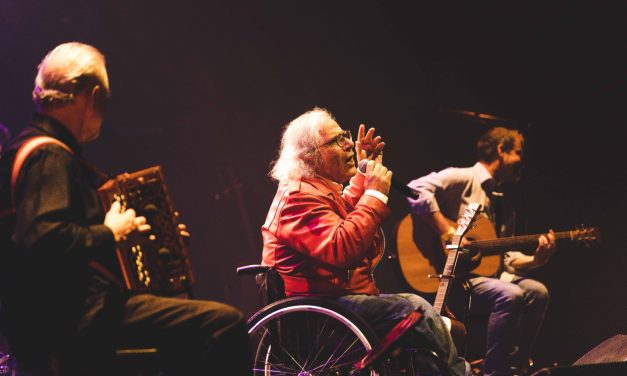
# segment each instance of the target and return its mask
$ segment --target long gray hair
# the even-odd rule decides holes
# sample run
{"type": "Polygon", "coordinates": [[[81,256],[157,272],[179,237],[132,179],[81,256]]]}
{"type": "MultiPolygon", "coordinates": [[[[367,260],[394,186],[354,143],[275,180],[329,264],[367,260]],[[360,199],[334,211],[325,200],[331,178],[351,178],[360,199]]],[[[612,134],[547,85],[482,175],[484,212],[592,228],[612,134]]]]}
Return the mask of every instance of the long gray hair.
{"type": "Polygon", "coordinates": [[[278,157],[273,163],[271,170],[269,175],[278,182],[285,182],[291,180],[297,180],[301,178],[309,178],[314,176],[316,168],[320,163],[320,155],[318,147],[323,141],[320,132],[323,125],[335,120],[331,113],[322,108],[315,107],[315,108],[301,115],[289,123],[285,128],[282,135],[281,146],[278,157]]]}

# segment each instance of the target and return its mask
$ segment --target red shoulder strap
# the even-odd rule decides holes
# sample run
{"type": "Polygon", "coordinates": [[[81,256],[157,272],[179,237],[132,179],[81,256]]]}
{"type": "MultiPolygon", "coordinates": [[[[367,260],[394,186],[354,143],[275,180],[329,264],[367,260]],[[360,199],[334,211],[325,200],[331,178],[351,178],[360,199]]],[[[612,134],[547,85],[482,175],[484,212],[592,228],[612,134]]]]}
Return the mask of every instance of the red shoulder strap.
{"type": "Polygon", "coordinates": [[[38,136],[26,140],[18,150],[15,157],[12,169],[11,180],[11,196],[12,212],[15,213],[15,187],[21,168],[28,157],[34,150],[43,145],[51,143],[56,144],[67,150],[69,153],[73,154],[72,150],[64,143],[54,138],[46,136],[38,136]]]}
{"type": "MultiPolygon", "coordinates": [[[[16,154],[12,168],[11,181],[11,213],[0,213],[0,218],[8,214],[15,214],[15,187],[21,169],[24,163],[30,154],[39,147],[45,144],[55,144],[60,146],[66,150],[71,154],[74,154],[72,150],[65,144],[57,139],[46,136],[38,136],[26,140],[22,146],[18,150],[16,154]]],[[[123,287],[120,281],[108,270],[97,262],[93,260],[89,262],[89,266],[97,270],[107,279],[114,283],[118,286],[123,287]]]]}

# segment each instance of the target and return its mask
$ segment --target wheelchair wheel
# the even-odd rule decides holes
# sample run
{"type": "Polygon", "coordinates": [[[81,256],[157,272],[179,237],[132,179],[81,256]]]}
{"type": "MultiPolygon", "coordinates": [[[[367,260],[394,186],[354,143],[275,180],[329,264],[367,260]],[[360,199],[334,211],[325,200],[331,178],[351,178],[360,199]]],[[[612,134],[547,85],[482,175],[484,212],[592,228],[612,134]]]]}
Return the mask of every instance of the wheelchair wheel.
{"type": "MultiPolygon", "coordinates": [[[[254,356],[253,375],[276,376],[284,375],[303,376],[311,376],[315,375],[334,376],[349,375],[354,368],[353,365],[359,360],[379,341],[377,336],[363,320],[354,313],[331,301],[321,299],[296,297],[280,300],[260,310],[249,320],[248,325],[254,356]]],[[[384,375],[380,370],[370,370],[368,376],[384,375]]]]}

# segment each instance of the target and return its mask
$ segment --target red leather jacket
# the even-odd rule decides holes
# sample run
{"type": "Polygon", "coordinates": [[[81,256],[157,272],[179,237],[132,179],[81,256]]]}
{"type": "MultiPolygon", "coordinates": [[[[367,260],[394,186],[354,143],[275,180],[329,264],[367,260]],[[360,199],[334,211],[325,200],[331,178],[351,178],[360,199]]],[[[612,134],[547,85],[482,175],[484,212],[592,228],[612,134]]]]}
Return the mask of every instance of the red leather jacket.
{"type": "Polygon", "coordinates": [[[335,297],[350,294],[379,294],[373,279],[373,269],[381,258],[384,250],[384,236],[379,226],[383,219],[389,215],[389,208],[377,198],[364,194],[363,182],[364,178],[360,173],[351,179],[350,185],[342,192],[342,185],[323,178],[305,179],[280,185],[262,229],[264,244],[262,264],[276,267],[284,280],[287,296],[305,295],[335,297]]]}

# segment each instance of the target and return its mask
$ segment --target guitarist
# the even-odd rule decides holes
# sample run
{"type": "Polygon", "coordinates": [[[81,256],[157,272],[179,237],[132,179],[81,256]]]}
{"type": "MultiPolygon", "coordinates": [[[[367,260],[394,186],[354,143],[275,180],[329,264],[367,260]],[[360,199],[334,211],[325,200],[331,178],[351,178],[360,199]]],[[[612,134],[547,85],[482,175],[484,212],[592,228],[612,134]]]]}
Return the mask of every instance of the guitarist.
{"type": "MultiPolygon", "coordinates": [[[[484,375],[510,375],[510,366],[518,366],[525,372],[531,348],[543,321],[548,302],[548,292],[543,283],[524,277],[528,270],[544,265],[555,251],[555,242],[553,231],[538,237],[538,245],[533,255],[526,255],[520,252],[507,252],[502,259],[500,272],[491,277],[471,276],[468,280],[471,285],[471,313],[489,313],[485,359],[483,367],[484,375]]],[[[451,167],[419,178],[410,182],[409,186],[420,193],[419,199],[408,199],[412,214],[424,220],[445,244],[450,241],[456,229],[451,226],[451,220],[456,221],[469,204],[474,202],[482,204],[491,223],[496,225],[495,216],[499,209],[502,193],[495,192],[502,183],[518,181],[521,175],[524,138],[518,131],[501,127],[496,127],[483,134],[477,144],[478,161],[472,167],[460,168],[451,167]]],[[[499,222],[498,230],[506,230],[499,222]]]]}

